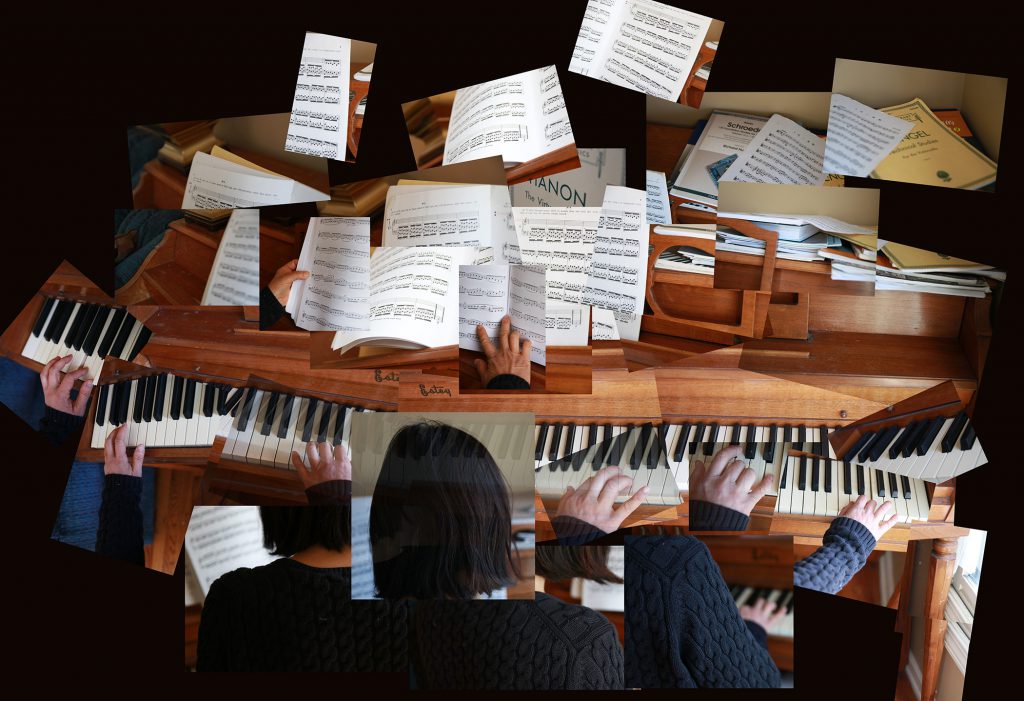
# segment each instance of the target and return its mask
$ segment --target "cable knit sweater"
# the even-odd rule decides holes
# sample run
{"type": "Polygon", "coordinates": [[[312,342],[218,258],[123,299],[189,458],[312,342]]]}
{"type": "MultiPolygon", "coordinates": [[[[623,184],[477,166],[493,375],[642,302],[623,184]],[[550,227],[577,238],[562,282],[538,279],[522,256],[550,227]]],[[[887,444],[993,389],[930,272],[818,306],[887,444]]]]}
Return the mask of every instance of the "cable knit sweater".
{"type": "Polygon", "coordinates": [[[835,518],[823,538],[823,545],[810,556],[794,564],[794,585],[827,593],[834,594],[841,590],[864,565],[868,556],[876,545],[876,540],[867,527],[855,520],[845,517],[835,518]]]}
{"type": "Polygon", "coordinates": [[[203,607],[198,638],[197,671],[357,671],[400,672],[407,669],[407,607],[401,602],[373,601],[354,601],[350,600],[351,568],[314,568],[287,558],[282,558],[262,567],[238,569],[223,576],[213,583],[203,607]]]}
{"type": "Polygon", "coordinates": [[[413,610],[411,624],[413,653],[417,686],[424,689],[621,689],[623,685],[623,653],[614,628],[604,616],[587,608],[569,604],[543,593],[536,593],[536,601],[418,601],[413,610]]]}
{"type": "Polygon", "coordinates": [[[764,636],[742,619],[718,568],[705,545],[695,538],[679,537],[626,537],[625,635],[626,639],[625,672],[626,686],[643,688],[674,687],[694,688],[777,687],[781,681],[779,671],[763,645],[764,636]]]}
{"type": "Polygon", "coordinates": [[[40,423],[39,431],[52,445],[60,445],[77,431],[84,422],[84,418],[46,406],[44,410],[44,415],[40,423]]]}

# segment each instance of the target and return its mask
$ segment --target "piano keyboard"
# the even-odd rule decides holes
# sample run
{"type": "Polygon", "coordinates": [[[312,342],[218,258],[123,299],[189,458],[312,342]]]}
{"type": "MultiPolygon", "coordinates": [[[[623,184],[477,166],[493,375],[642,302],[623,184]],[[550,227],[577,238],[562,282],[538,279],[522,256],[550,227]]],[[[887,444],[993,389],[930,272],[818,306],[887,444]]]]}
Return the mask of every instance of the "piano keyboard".
{"type": "Polygon", "coordinates": [[[119,425],[129,424],[126,445],[143,444],[148,447],[169,447],[212,446],[215,436],[224,434],[232,410],[241,398],[242,390],[227,385],[200,381],[164,373],[97,386],[94,422],[91,444],[91,448],[103,448],[106,439],[119,425]]]}
{"type": "Polygon", "coordinates": [[[44,364],[55,358],[72,354],[72,361],[64,368],[64,372],[70,372],[84,367],[88,368],[87,379],[98,379],[104,357],[111,356],[129,361],[137,355],[149,339],[152,332],[125,309],[50,297],[45,302],[22,351],[24,357],[44,364]]]}
{"type": "Polygon", "coordinates": [[[887,500],[892,501],[900,522],[907,523],[916,520],[927,520],[930,504],[925,482],[858,463],[802,455],[788,457],[778,481],[776,513],[835,517],[849,503],[865,493],[880,504],[887,500]]]}
{"type": "Polygon", "coordinates": [[[730,591],[738,608],[747,605],[752,605],[759,599],[765,599],[786,609],[786,615],[779,620],[767,630],[769,636],[787,637],[792,638],[794,634],[794,591],[786,590],[738,586],[733,586],[730,591]]]}
{"type": "Polygon", "coordinates": [[[905,427],[892,426],[862,435],[844,456],[845,460],[858,462],[870,468],[894,472],[908,477],[935,482],[943,482],[985,463],[987,459],[975,432],[965,412],[961,411],[953,418],[939,417],[912,422],[905,427]]]}
{"type": "Polygon", "coordinates": [[[308,467],[308,460],[305,453],[306,443],[328,442],[335,446],[342,444],[348,451],[352,416],[355,412],[372,411],[362,407],[253,388],[246,389],[242,400],[239,404],[223,448],[222,457],[235,461],[294,470],[290,455],[297,451],[308,467]]]}
{"type": "Polygon", "coordinates": [[[569,486],[576,487],[605,466],[619,465],[625,474],[634,479],[633,487],[615,500],[622,503],[643,486],[651,488],[644,503],[673,506],[681,503],[679,492],[688,488],[687,462],[672,462],[663,449],[665,437],[663,428],[650,423],[641,425],[615,425],[551,423],[539,423],[535,430],[535,487],[542,497],[561,497],[569,486]]]}
{"type": "Polygon", "coordinates": [[[706,464],[723,449],[736,445],[744,447],[742,458],[754,472],[758,481],[768,473],[776,477],[769,494],[777,494],[778,478],[790,449],[835,457],[827,438],[830,428],[822,427],[739,424],[723,424],[712,422],[695,422],[668,425],[666,431],[666,446],[670,463],[679,465],[689,459],[698,459],[706,464]]]}

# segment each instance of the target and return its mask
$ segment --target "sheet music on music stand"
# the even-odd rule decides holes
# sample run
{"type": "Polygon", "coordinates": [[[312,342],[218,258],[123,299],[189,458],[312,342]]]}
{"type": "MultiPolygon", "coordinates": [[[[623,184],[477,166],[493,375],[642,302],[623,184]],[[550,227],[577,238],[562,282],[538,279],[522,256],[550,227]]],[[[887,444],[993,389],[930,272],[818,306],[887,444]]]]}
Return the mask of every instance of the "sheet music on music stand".
{"type": "Polygon", "coordinates": [[[259,306],[259,253],[260,213],[258,209],[239,209],[232,212],[222,236],[201,302],[201,306],[259,306]]]}
{"type": "Polygon", "coordinates": [[[208,595],[210,587],[218,578],[229,572],[244,567],[252,568],[268,564],[279,558],[267,551],[263,543],[263,531],[258,506],[194,506],[185,536],[185,550],[203,597],[208,595]]]}
{"type": "Polygon", "coordinates": [[[306,32],[284,150],[338,160],[345,160],[348,129],[349,81],[351,39],[310,32],[306,32]]]}
{"type": "Polygon", "coordinates": [[[519,332],[521,340],[531,340],[531,362],[546,365],[546,326],[547,320],[545,270],[538,266],[479,265],[475,266],[461,266],[459,273],[459,347],[479,352],[483,350],[476,333],[477,325],[482,325],[487,331],[492,343],[496,343],[501,320],[506,314],[510,317],[512,330],[519,332]]]}
{"type": "MultiPolygon", "coordinates": [[[[582,587],[581,604],[588,608],[599,611],[624,612],[624,598],[625,584],[612,582],[604,583],[599,583],[586,579],[582,579],[582,587]]],[[[607,564],[610,571],[622,578],[625,576],[624,546],[609,546],[607,564]]]]}

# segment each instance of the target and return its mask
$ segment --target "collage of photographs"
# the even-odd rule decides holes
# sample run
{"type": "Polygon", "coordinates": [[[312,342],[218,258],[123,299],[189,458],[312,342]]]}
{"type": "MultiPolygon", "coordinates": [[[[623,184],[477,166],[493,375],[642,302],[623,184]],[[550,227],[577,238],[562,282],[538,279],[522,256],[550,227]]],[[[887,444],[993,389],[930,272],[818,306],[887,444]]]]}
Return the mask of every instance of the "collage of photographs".
{"type": "Polygon", "coordinates": [[[45,444],[74,451],[51,541],[95,553],[97,572],[119,560],[183,582],[185,671],[334,671],[384,674],[410,690],[737,688],[799,688],[795,651],[833,644],[795,634],[799,603],[820,595],[887,610],[894,620],[892,669],[879,669],[900,701],[958,701],[963,695],[987,531],[968,526],[954,508],[976,471],[988,471],[988,425],[974,420],[1007,275],[1006,259],[968,260],[888,226],[891,211],[969,190],[975,207],[995,198],[1007,78],[927,67],[830,56],[831,91],[715,91],[714,65],[732,70],[730,22],[654,0],[579,0],[555,61],[465,85],[456,67],[423,84],[404,76],[383,27],[378,34],[280,31],[289,60],[291,111],[211,114],[180,101],[159,120],[125,124],[132,207],[113,209],[112,287],[67,257],[23,297],[0,338],[0,396],[7,423],[25,422],[45,444]],[[645,100],[645,151],[581,139],[578,124],[598,119],[575,94],[589,89],[645,100]],[[407,166],[392,171],[374,161],[381,142],[401,150],[407,166]],[[404,81],[401,101],[385,110],[382,89],[404,81]]]}

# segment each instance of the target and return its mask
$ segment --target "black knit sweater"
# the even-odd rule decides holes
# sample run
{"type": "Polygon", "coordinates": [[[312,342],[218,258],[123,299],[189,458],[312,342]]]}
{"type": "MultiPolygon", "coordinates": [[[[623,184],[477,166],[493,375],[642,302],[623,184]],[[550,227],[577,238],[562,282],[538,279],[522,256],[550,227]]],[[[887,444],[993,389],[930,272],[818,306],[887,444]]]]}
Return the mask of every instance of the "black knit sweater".
{"type": "Polygon", "coordinates": [[[39,432],[53,445],[60,445],[78,430],[84,421],[83,417],[68,413],[46,406],[44,410],[44,414],[40,424],[39,432]]]}
{"type": "Polygon", "coordinates": [[[718,568],[705,545],[694,537],[626,537],[625,633],[626,637],[625,678],[627,687],[653,688],[676,687],[695,688],[778,687],[781,675],[764,646],[763,629],[742,619],[718,568]]]}
{"type": "Polygon", "coordinates": [[[623,651],[614,628],[604,616],[590,609],[565,603],[544,593],[536,593],[536,601],[417,601],[413,610],[411,624],[413,653],[417,687],[424,689],[621,689],[623,685],[623,651]]]}
{"type": "Polygon", "coordinates": [[[269,287],[263,287],[260,292],[260,328],[265,329],[275,324],[285,313],[285,308],[277,299],[269,287]]]}
{"type": "Polygon", "coordinates": [[[794,564],[794,585],[827,593],[834,594],[841,590],[864,565],[868,556],[875,547],[876,540],[867,527],[855,520],[845,517],[840,517],[833,520],[828,530],[823,537],[823,545],[808,557],[794,564]]]}

